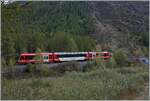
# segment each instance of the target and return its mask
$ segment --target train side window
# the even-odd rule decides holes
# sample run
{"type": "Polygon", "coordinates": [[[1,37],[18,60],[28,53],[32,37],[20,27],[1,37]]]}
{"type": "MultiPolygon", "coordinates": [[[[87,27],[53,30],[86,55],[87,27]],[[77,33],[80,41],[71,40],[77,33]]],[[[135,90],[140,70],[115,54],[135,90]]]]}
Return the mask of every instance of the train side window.
{"type": "Polygon", "coordinates": [[[48,59],[48,56],[44,56],[44,59],[48,59]]]}
{"type": "Polygon", "coordinates": [[[27,60],[31,60],[35,57],[33,56],[26,56],[25,59],[27,60]]]}
{"type": "Polygon", "coordinates": [[[85,57],[87,55],[85,54],[63,54],[59,56],[62,58],[69,57],[85,57]]]}

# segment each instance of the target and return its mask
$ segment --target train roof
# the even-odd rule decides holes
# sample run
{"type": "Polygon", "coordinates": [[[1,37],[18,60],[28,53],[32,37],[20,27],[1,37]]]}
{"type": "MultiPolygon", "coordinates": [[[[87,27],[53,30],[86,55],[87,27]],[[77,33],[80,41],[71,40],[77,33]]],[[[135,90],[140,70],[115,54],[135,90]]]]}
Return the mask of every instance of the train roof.
{"type": "Polygon", "coordinates": [[[53,54],[51,53],[21,53],[21,55],[27,55],[25,56],[31,55],[33,55],[42,54],[40,55],[45,54],[53,54]]]}
{"type": "MultiPolygon", "coordinates": [[[[89,52],[52,52],[48,53],[50,52],[42,52],[40,53],[22,53],[19,55],[26,55],[26,56],[30,55],[34,55],[41,54],[41,55],[46,54],[50,54],[54,53],[59,54],[85,54],[89,52]]],[[[88,53],[110,53],[106,51],[100,52],[91,52],[93,51],[90,52],[88,53]]]]}

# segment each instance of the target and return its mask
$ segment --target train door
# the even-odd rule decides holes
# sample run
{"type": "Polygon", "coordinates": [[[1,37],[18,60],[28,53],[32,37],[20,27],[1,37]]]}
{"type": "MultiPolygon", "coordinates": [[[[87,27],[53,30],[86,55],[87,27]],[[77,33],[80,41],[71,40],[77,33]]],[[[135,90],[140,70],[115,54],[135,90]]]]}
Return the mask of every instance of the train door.
{"type": "Polygon", "coordinates": [[[104,51],[103,56],[104,61],[110,60],[108,59],[111,58],[111,56],[109,52],[105,52],[104,51]]]}
{"type": "Polygon", "coordinates": [[[49,62],[53,62],[53,54],[49,54],[49,62]]]}
{"type": "Polygon", "coordinates": [[[48,54],[44,54],[43,57],[43,62],[49,62],[49,55],[48,54]]]}

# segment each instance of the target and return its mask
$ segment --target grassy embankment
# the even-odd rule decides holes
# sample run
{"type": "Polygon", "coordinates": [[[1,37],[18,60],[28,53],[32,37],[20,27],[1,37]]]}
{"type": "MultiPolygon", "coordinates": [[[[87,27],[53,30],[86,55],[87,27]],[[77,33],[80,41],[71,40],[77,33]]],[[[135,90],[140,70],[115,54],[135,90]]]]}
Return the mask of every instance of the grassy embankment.
{"type": "Polygon", "coordinates": [[[91,64],[93,65],[89,65],[88,69],[80,71],[64,72],[60,77],[52,79],[48,77],[48,79],[44,78],[40,78],[22,79],[17,80],[13,79],[2,79],[2,99],[54,99],[122,99],[118,97],[123,93],[120,92],[127,92],[138,91],[141,89],[139,85],[143,84],[146,81],[148,81],[148,74],[149,76],[148,68],[139,66],[140,67],[131,67],[113,68],[109,68],[104,64],[95,64],[97,65],[91,64]]]}

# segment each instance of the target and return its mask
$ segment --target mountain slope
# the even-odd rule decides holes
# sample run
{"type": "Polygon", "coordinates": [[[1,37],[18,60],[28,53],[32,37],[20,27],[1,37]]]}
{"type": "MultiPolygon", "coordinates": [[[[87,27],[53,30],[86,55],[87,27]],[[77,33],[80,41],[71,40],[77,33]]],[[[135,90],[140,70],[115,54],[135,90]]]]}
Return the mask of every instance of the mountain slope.
{"type": "Polygon", "coordinates": [[[43,51],[90,51],[94,51],[97,44],[103,49],[111,50],[115,51],[115,49],[122,48],[128,51],[135,49],[138,47],[148,47],[148,31],[149,26],[148,25],[149,17],[148,15],[149,9],[148,1],[144,2],[106,2],[102,1],[98,2],[90,2],[92,1],[86,2],[62,2],[58,1],[52,2],[45,1],[45,2],[39,1],[41,2],[29,2],[22,1],[18,2],[14,2],[7,5],[2,5],[2,56],[3,56],[9,59],[10,57],[15,56],[21,52],[35,52],[38,47],[43,51]]]}
{"type": "Polygon", "coordinates": [[[148,27],[149,21],[148,13],[149,15],[149,6],[148,1],[146,2],[140,1],[132,2],[130,1],[126,2],[124,1],[120,2],[116,1],[110,2],[105,2],[101,1],[103,2],[90,2],[89,4],[92,9],[95,13],[96,16],[101,22],[110,24],[110,25],[114,26],[120,31],[127,31],[125,30],[132,32],[147,32],[149,31],[148,27]]]}
{"type": "MultiPolygon", "coordinates": [[[[149,20],[149,15],[148,17],[149,11],[149,7],[148,2],[143,2],[139,1],[135,2],[124,2],[126,1],[120,2],[116,1],[110,2],[106,2],[102,1],[100,2],[90,2],[88,3],[90,8],[91,8],[91,12],[94,16],[96,19],[97,24],[96,25],[96,30],[94,35],[91,35],[95,38],[101,43],[107,43],[107,42],[111,43],[111,46],[119,47],[125,47],[132,46],[136,47],[137,44],[134,45],[134,43],[130,37],[131,36],[130,33],[135,33],[131,35],[140,36],[139,37],[141,38],[142,36],[143,40],[147,40],[146,44],[147,43],[148,43],[149,20]],[[148,33],[144,35],[142,35],[142,34],[144,33],[148,33]],[[140,33],[137,35],[136,34],[136,33],[140,33]],[[146,38],[143,38],[144,36],[146,38]]],[[[137,41],[139,41],[138,39],[137,41]]],[[[142,41],[141,39],[140,41],[142,41]]],[[[145,43],[144,41],[143,43],[145,43]]],[[[148,47],[148,44],[147,45],[148,47]]]]}

